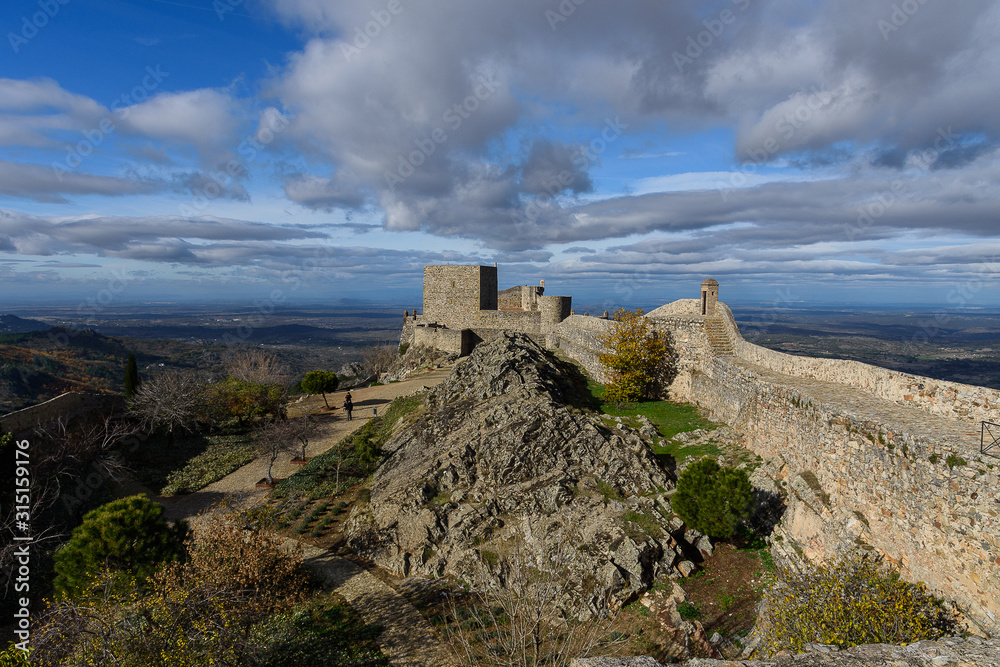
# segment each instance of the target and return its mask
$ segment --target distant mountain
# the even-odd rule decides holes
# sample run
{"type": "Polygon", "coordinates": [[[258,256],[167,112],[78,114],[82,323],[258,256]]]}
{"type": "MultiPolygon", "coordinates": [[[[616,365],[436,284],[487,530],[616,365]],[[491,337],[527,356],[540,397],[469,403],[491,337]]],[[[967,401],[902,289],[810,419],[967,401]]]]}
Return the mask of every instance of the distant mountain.
{"type": "Polygon", "coordinates": [[[0,314],[0,333],[23,333],[48,330],[52,325],[36,320],[21,318],[11,314],[0,314]]]}

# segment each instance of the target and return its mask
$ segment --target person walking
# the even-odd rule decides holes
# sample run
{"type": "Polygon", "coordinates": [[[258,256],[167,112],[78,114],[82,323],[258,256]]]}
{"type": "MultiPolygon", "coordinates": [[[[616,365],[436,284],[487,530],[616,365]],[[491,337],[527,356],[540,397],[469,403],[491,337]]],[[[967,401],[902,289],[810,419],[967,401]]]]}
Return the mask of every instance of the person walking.
{"type": "Polygon", "coordinates": [[[345,397],[343,407],[347,414],[349,421],[352,420],[352,416],[353,406],[352,398],[350,392],[348,392],[345,397]]]}

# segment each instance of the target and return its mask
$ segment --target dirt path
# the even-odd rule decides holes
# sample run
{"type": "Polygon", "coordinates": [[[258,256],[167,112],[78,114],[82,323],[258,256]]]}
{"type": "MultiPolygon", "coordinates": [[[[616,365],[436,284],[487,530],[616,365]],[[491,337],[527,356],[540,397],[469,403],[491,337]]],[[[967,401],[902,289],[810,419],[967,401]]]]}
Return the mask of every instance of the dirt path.
{"type": "MultiPolygon", "coordinates": [[[[395,667],[451,667],[456,664],[450,653],[438,640],[432,627],[408,600],[360,566],[320,548],[301,543],[306,565],[320,573],[368,623],[382,626],[384,630],[378,639],[381,649],[395,667]]],[[[450,372],[451,367],[430,370],[398,383],[353,390],[354,418],[349,421],[341,408],[346,391],[326,396],[329,404],[338,408],[331,412],[321,411],[325,404],[322,396],[312,396],[289,407],[289,417],[295,417],[315,412],[325,427],[322,436],[309,443],[306,456],[316,456],[328,450],[344,437],[359,428],[374,416],[374,410],[383,410],[396,398],[413,394],[442,382],[450,372]]],[[[217,503],[224,502],[230,506],[248,507],[265,501],[269,489],[256,487],[256,483],[266,474],[266,459],[257,459],[201,490],[185,496],[163,497],[150,496],[165,507],[164,517],[172,520],[187,519],[197,525],[199,515],[217,503]]],[[[286,456],[274,464],[273,475],[278,478],[288,477],[300,468],[286,456]]]]}
{"type": "MultiPolygon", "coordinates": [[[[449,650],[438,641],[434,629],[409,601],[372,574],[351,561],[334,556],[328,551],[299,542],[302,546],[305,563],[324,577],[362,617],[366,623],[380,625],[384,629],[378,640],[382,651],[394,666],[417,667],[451,667],[458,664],[449,650]]],[[[285,544],[295,544],[297,540],[288,540],[285,544]]]]}
{"type": "MultiPolygon", "coordinates": [[[[380,386],[351,390],[354,405],[353,420],[348,420],[342,407],[346,390],[327,395],[327,401],[334,410],[327,412],[322,396],[312,396],[289,406],[289,417],[296,417],[308,413],[315,414],[321,425],[323,435],[310,441],[307,451],[307,457],[313,457],[325,452],[345,437],[369,421],[374,415],[374,411],[384,411],[395,398],[414,394],[427,387],[435,386],[444,380],[451,371],[451,366],[428,371],[402,381],[380,386]]],[[[194,493],[178,496],[150,496],[165,507],[164,517],[171,520],[192,519],[215,504],[223,501],[245,505],[260,501],[267,495],[269,489],[256,487],[256,483],[266,476],[267,459],[258,458],[217,481],[194,493]]],[[[291,463],[291,455],[285,455],[275,462],[272,471],[274,478],[283,479],[299,470],[300,466],[291,463]]]]}

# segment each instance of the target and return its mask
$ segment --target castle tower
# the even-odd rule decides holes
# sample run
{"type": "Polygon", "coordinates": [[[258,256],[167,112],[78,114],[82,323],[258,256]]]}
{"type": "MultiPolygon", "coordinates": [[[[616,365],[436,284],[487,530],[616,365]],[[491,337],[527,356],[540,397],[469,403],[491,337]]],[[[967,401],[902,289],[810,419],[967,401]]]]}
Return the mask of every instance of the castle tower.
{"type": "Polygon", "coordinates": [[[700,314],[707,316],[711,316],[715,315],[716,309],[716,304],[718,303],[719,283],[715,280],[710,278],[703,281],[701,288],[701,303],[700,314]]]}

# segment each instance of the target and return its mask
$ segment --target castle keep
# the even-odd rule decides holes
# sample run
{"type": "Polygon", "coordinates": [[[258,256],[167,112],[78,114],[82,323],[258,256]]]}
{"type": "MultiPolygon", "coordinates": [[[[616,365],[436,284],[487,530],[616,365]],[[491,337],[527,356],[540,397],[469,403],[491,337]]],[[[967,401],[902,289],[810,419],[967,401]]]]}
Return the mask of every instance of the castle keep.
{"type": "Polygon", "coordinates": [[[518,286],[499,292],[497,266],[441,265],[424,267],[423,312],[419,315],[406,313],[402,341],[464,355],[468,354],[477,343],[491,338],[503,330],[511,330],[530,335],[545,345],[545,337],[571,313],[571,297],[544,295],[544,281],[538,286],[518,286]]]}
{"type": "MultiPolygon", "coordinates": [[[[924,582],[936,593],[956,601],[981,631],[1000,636],[1000,460],[980,452],[980,421],[1000,421],[1000,391],[893,371],[853,361],[800,357],[778,352],[744,341],[729,306],[719,300],[719,282],[704,280],[697,298],[676,300],[645,315],[661,330],[670,334],[678,355],[679,374],[670,388],[670,397],[694,403],[746,435],[746,446],[772,463],[789,503],[774,549],[797,550],[811,559],[822,560],[858,546],[877,550],[898,568],[906,580],[924,582]]],[[[609,379],[598,357],[606,351],[600,340],[611,330],[609,319],[572,314],[570,298],[544,295],[544,287],[522,286],[498,292],[496,267],[425,266],[424,314],[407,316],[402,339],[462,354],[503,328],[520,331],[575,358],[599,382],[609,379]]]]}

